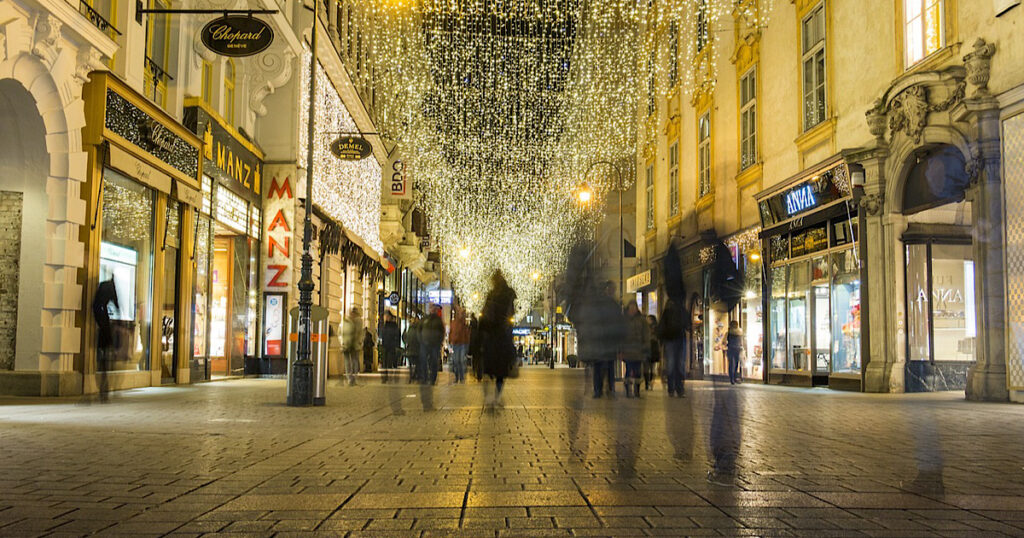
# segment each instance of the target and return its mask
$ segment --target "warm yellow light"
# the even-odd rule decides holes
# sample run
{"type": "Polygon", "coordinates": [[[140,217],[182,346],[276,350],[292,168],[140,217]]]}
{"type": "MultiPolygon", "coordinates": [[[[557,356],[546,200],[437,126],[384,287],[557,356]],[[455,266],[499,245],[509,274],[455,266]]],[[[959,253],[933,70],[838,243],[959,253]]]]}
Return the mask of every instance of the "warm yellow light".
{"type": "Polygon", "coordinates": [[[539,280],[539,279],[541,275],[539,272],[534,271],[531,275],[531,277],[534,281],[539,280]]]}
{"type": "Polygon", "coordinates": [[[577,193],[578,200],[582,203],[585,204],[590,202],[593,195],[593,191],[587,186],[582,186],[577,193]]]}
{"type": "Polygon", "coordinates": [[[509,319],[510,323],[515,323],[515,319],[514,317],[510,317],[509,319]]]}
{"type": "Polygon", "coordinates": [[[757,252],[754,252],[750,253],[749,258],[751,261],[755,261],[755,262],[761,259],[761,255],[757,252]]]}
{"type": "Polygon", "coordinates": [[[470,249],[467,247],[461,247],[459,251],[459,256],[462,258],[469,258],[470,254],[470,249]]]}

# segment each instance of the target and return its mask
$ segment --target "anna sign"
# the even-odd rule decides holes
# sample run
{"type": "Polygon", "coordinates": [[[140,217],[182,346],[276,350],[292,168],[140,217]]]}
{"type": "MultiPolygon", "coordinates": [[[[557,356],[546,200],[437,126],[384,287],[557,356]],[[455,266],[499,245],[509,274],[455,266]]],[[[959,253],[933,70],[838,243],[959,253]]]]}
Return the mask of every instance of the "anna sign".
{"type": "Polygon", "coordinates": [[[202,41],[206,47],[220,55],[235,57],[242,57],[254,55],[268,48],[274,39],[274,33],[268,24],[261,20],[248,15],[228,15],[213,20],[206,24],[202,30],[201,35],[202,41]]]}

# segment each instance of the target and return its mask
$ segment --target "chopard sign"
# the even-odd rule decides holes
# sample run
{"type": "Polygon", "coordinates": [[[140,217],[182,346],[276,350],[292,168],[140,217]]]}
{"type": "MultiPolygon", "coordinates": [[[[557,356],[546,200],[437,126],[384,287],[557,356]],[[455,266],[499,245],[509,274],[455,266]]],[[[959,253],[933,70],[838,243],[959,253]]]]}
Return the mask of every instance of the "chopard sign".
{"type": "Polygon", "coordinates": [[[201,35],[202,41],[207,48],[221,55],[235,57],[250,56],[261,52],[270,46],[274,38],[274,34],[269,25],[261,20],[248,15],[229,15],[215,19],[204,26],[201,35]]]}

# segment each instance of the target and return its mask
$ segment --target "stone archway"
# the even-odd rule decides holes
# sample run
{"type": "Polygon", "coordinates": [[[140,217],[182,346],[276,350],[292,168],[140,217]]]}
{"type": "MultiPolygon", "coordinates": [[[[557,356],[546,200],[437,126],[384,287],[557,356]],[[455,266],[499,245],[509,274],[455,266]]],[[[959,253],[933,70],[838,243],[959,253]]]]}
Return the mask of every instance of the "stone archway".
{"type": "Polygon", "coordinates": [[[79,187],[86,178],[88,159],[81,146],[81,129],[86,124],[81,91],[90,71],[100,67],[103,54],[111,54],[117,46],[70,7],[62,5],[55,12],[35,11],[12,1],[0,5],[0,94],[0,122],[15,129],[0,136],[0,147],[27,160],[20,167],[9,158],[2,163],[13,174],[0,183],[0,190],[21,190],[24,222],[22,240],[31,240],[30,248],[22,247],[21,270],[17,331],[19,339],[13,369],[0,370],[0,393],[31,395],[77,394],[81,392],[81,366],[74,363],[81,344],[80,328],[76,326],[76,316],[82,305],[82,290],[76,279],[84,261],[84,247],[79,238],[80,226],[86,223],[85,204],[79,187]]]}

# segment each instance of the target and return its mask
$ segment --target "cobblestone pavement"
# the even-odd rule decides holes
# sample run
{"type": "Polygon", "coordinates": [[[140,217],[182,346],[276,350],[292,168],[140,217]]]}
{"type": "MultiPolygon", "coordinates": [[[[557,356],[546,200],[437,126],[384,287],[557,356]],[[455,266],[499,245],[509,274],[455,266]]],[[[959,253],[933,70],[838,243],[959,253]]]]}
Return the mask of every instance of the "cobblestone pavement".
{"type": "Polygon", "coordinates": [[[668,398],[660,385],[637,400],[588,398],[581,370],[525,369],[520,378],[508,381],[505,409],[486,411],[480,384],[446,386],[446,373],[430,392],[405,383],[383,385],[368,378],[355,388],[330,382],[327,407],[298,409],[284,406],[283,380],[235,380],[184,387],[142,389],[119,394],[107,405],[69,400],[5,399],[0,404],[0,536],[160,535],[487,536],[757,535],[764,536],[1024,536],[1024,406],[967,403],[957,394],[873,395],[749,385],[691,382],[686,399],[668,398]],[[727,463],[735,457],[735,484],[719,474],[709,483],[707,474],[714,461],[727,463]]]}

